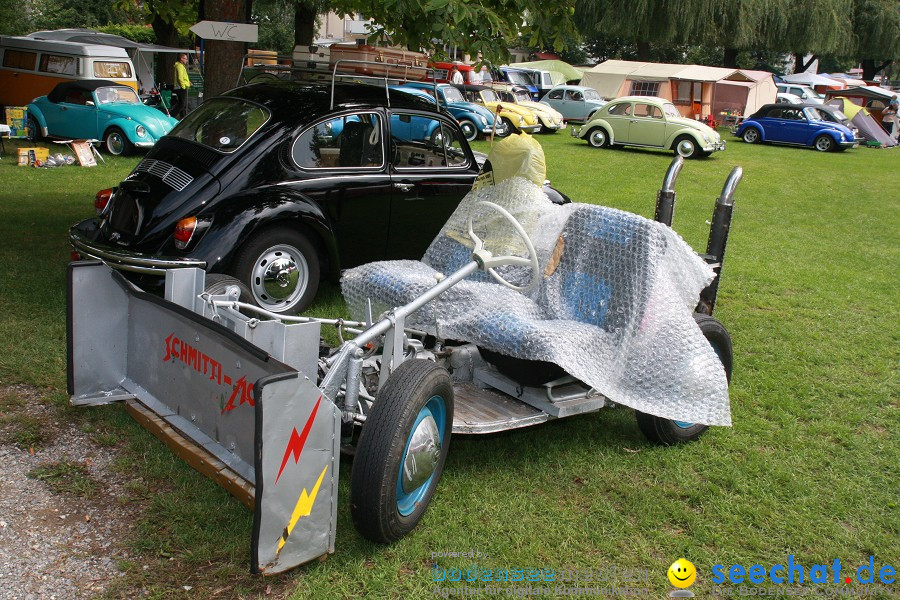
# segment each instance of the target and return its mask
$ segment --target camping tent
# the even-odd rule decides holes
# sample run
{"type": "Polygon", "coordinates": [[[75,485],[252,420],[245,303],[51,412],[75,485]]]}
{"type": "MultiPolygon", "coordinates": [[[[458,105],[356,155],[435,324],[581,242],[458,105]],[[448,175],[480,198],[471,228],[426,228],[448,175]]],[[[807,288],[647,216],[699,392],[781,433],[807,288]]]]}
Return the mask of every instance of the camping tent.
{"type": "Polygon", "coordinates": [[[652,95],[671,100],[683,115],[690,117],[703,117],[712,115],[716,118],[723,113],[750,114],[764,104],[775,102],[777,89],[771,73],[718,67],[611,60],[600,64],[585,72],[581,84],[597,89],[602,96],[612,98],[628,95],[652,95]]]}
{"type": "Polygon", "coordinates": [[[194,53],[194,50],[181,49],[153,44],[146,44],[130,40],[121,36],[99,32],[88,29],[62,29],[49,31],[40,31],[32,33],[27,36],[35,39],[65,41],[87,44],[113,46],[126,49],[135,67],[140,89],[146,92],[156,86],[152,66],[154,53],[194,53]]]}
{"type": "Polygon", "coordinates": [[[551,72],[551,78],[555,84],[564,83],[575,80],[580,80],[582,76],[582,72],[569,64],[561,60],[541,60],[511,64],[509,66],[518,68],[539,70],[551,72]],[[560,76],[556,76],[557,72],[560,76]]]}
{"type": "Polygon", "coordinates": [[[865,142],[877,142],[884,147],[892,147],[898,145],[898,142],[892,139],[887,133],[869,113],[867,110],[853,103],[850,99],[841,97],[836,97],[826,102],[827,105],[836,107],[849,117],[852,123],[859,131],[859,138],[865,142]]]}
{"type": "Polygon", "coordinates": [[[846,87],[843,82],[826,76],[812,73],[798,73],[800,74],[784,75],[783,80],[788,83],[793,83],[807,85],[818,91],[823,91],[818,88],[833,89],[841,89],[846,87]]]}

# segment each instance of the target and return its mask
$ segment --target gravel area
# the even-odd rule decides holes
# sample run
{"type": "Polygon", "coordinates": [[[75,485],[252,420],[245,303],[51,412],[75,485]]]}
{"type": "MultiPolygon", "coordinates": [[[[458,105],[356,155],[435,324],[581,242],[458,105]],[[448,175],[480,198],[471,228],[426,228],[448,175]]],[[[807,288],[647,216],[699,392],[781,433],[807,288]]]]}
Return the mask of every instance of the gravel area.
{"type": "Polygon", "coordinates": [[[0,398],[8,398],[0,408],[0,555],[0,598],[30,599],[87,598],[102,595],[111,582],[122,575],[117,566],[117,559],[129,558],[121,541],[130,534],[137,515],[136,509],[115,501],[128,495],[124,487],[126,479],[109,468],[118,450],[101,446],[75,424],[61,417],[58,410],[42,400],[40,391],[26,386],[0,386],[0,398]],[[63,491],[54,491],[49,483],[26,476],[33,469],[61,462],[80,467],[92,483],[93,493],[83,496],[63,491]],[[24,422],[39,426],[44,442],[33,448],[16,446],[16,429],[24,422]],[[9,398],[25,400],[11,402],[9,398]]]}

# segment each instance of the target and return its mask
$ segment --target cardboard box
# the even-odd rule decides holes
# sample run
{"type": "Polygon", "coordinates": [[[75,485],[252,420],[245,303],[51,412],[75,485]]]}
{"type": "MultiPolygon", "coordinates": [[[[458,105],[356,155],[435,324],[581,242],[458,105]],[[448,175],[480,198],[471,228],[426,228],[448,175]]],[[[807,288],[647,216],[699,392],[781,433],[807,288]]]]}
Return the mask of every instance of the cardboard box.
{"type": "Polygon", "coordinates": [[[9,138],[27,138],[27,112],[26,107],[7,107],[5,110],[5,124],[10,127],[9,138]]]}
{"type": "Polygon", "coordinates": [[[29,148],[18,148],[18,166],[31,166],[37,160],[42,161],[40,162],[46,161],[49,156],[49,148],[44,148],[33,147],[29,148]]]}

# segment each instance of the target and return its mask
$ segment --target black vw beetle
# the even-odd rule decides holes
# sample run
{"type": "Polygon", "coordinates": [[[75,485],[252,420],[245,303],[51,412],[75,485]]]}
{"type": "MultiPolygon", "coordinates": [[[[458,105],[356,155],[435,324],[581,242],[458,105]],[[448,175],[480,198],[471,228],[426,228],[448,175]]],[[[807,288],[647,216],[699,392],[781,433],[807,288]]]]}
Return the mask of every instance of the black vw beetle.
{"type": "MultiPolygon", "coordinates": [[[[231,274],[246,284],[256,304],[277,313],[302,311],[315,297],[320,278],[338,279],[340,270],[380,259],[419,258],[472,184],[481,166],[452,116],[420,98],[381,87],[356,83],[314,84],[268,81],[237,88],[201,104],[156,145],[118,187],[98,194],[99,215],[70,228],[70,243],[82,258],[97,258],[122,271],[144,289],[160,288],[165,268],[202,267],[209,273],[231,274]]],[[[545,187],[555,202],[568,199],[545,187]]]]}

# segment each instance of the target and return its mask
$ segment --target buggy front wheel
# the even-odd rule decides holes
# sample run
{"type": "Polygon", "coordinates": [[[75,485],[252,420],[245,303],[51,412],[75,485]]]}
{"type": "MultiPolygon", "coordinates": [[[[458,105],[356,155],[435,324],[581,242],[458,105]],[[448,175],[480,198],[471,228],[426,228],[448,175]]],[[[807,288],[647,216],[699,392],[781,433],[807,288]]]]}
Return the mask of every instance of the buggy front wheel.
{"type": "Polygon", "coordinates": [[[362,429],[352,468],[350,485],[351,513],[357,530],[367,539],[382,543],[391,543],[410,533],[422,518],[433,496],[442,473],[449,447],[453,418],[453,388],[449,373],[431,361],[413,359],[402,363],[389,378],[378,393],[362,429]]]}

